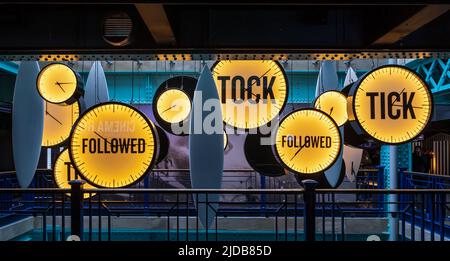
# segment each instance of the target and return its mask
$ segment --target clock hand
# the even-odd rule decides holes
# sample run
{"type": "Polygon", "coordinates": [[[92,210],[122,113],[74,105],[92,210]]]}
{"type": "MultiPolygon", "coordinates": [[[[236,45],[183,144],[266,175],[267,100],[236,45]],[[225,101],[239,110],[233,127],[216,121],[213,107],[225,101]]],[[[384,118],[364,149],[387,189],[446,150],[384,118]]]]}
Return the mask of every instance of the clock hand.
{"type": "Polygon", "coordinates": [[[61,125],[63,125],[60,121],[46,110],[46,114],[48,115],[56,121],[61,125]]]}
{"type": "Polygon", "coordinates": [[[333,111],[334,107],[331,107],[329,115],[331,116],[331,115],[333,111]]]}
{"type": "Polygon", "coordinates": [[[95,131],[94,132],[95,134],[101,138],[106,142],[111,145],[111,143],[105,138],[95,131]]]}
{"type": "Polygon", "coordinates": [[[60,82],[59,84],[61,85],[66,84],[73,84],[73,82],[60,82]]]}
{"type": "Polygon", "coordinates": [[[304,147],[304,145],[302,145],[296,152],[292,157],[290,160],[291,161],[296,157],[294,156],[298,156],[297,155],[304,147]]]}
{"type": "MultiPolygon", "coordinates": [[[[271,69],[270,67],[267,71],[258,78],[259,80],[268,73],[271,69]]],[[[259,102],[259,97],[252,92],[251,91],[251,95],[257,97],[256,103],[257,102],[259,102]]],[[[254,82],[249,86],[252,87],[254,85],[256,81],[252,81],[254,82]]],[[[248,88],[250,87],[243,87],[245,88],[243,89],[248,91],[248,88]]]]}
{"type": "Polygon", "coordinates": [[[392,105],[398,101],[398,98],[401,94],[402,96],[402,94],[405,90],[405,88],[403,88],[403,89],[399,94],[399,96],[396,96],[395,100],[393,101],[391,105],[392,105]]]}
{"type": "MultiPolygon", "coordinates": [[[[397,107],[403,107],[403,105],[393,104],[392,105],[392,106],[397,107]]],[[[412,106],[410,107],[415,108],[421,109],[424,107],[418,106],[412,106]]]]}
{"type": "Polygon", "coordinates": [[[168,108],[161,112],[161,114],[162,114],[171,109],[177,106],[176,104],[168,108]]]}
{"type": "Polygon", "coordinates": [[[58,85],[63,92],[65,92],[61,85],[61,83],[57,82],[56,81],[56,85],[58,85]]]}

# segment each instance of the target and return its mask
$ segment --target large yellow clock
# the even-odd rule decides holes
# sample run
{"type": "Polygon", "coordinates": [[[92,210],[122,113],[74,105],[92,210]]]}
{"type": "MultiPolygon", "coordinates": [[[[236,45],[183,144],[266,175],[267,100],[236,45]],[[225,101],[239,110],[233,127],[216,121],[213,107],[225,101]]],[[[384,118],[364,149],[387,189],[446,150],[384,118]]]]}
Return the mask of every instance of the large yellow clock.
{"type": "Polygon", "coordinates": [[[376,69],[368,73],[353,85],[351,92],[353,99],[353,109],[354,115],[360,127],[369,135],[375,139],[388,144],[396,144],[406,142],[411,140],[418,136],[424,129],[430,120],[432,113],[432,97],[428,87],[418,74],[406,67],[394,65],[388,65],[376,69]]]}
{"type": "Polygon", "coordinates": [[[61,103],[65,102],[70,104],[76,101],[81,95],[83,93],[81,77],[73,70],[68,66],[64,64],[60,63],[51,63],[43,68],[40,72],[37,78],[37,87],[38,91],[42,98],[48,102],[53,103],[61,103]]]}
{"type": "Polygon", "coordinates": [[[287,78],[282,67],[278,62],[270,60],[259,61],[249,60],[224,60],[216,63],[212,69],[214,78],[222,106],[222,114],[224,122],[233,127],[241,129],[253,129],[268,123],[282,112],[288,96],[288,83],[287,78]]]}
{"type": "Polygon", "coordinates": [[[326,113],[334,119],[338,126],[341,126],[346,123],[348,119],[347,108],[347,97],[338,91],[327,91],[318,96],[316,100],[315,99],[314,107],[326,113]]]}
{"type": "Polygon", "coordinates": [[[337,125],[334,120],[325,113],[316,109],[300,109],[289,114],[281,120],[280,124],[276,132],[274,149],[281,164],[295,173],[310,174],[318,173],[327,169],[335,162],[342,148],[340,132],[337,125]]]}
{"type": "Polygon", "coordinates": [[[80,113],[80,107],[78,101],[70,105],[64,104],[54,104],[45,102],[44,123],[42,143],[42,147],[51,147],[59,145],[65,142],[69,138],[72,127],[78,118],[80,113]]]}
{"type": "Polygon", "coordinates": [[[100,187],[109,187],[111,188],[128,186],[140,180],[155,163],[158,155],[157,135],[154,124],[142,113],[129,105],[113,102],[107,102],[93,107],[82,115],[75,125],[71,133],[70,148],[70,153],[71,159],[75,167],[87,182],[100,187]]]}
{"type": "MultiPolygon", "coordinates": [[[[59,155],[55,162],[53,169],[54,179],[56,184],[59,188],[66,189],[71,188],[69,181],[76,179],[80,179],[73,166],[71,162],[68,149],[64,149],[59,155]]],[[[96,187],[89,184],[85,184],[84,188],[91,189],[96,187]]],[[[85,193],[83,198],[88,198],[90,194],[85,193]]],[[[92,196],[95,194],[91,194],[92,196]]]]}
{"type": "Polygon", "coordinates": [[[191,101],[188,95],[183,91],[179,89],[168,89],[160,94],[160,96],[156,98],[156,104],[157,116],[166,122],[172,124],[176,123],[180,123],[188,119],[191,109],[191,101]]]}

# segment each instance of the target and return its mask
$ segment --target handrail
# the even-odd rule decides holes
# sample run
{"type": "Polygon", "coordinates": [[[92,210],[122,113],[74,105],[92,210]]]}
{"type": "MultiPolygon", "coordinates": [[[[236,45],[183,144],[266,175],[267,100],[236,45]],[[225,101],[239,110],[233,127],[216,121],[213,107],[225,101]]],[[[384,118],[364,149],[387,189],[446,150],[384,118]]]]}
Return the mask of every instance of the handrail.
{"type": "Polygon", "coordinates": [[[403,173],[417,175],[417,176],[428,177],[434,177],[448,179],[450,180],[450,176],[446,175],[435,174],[419,172],[409,171],[403,171],[403,173]]]}
{"type": "MultiPolygon", "coordinates": [[[[117,188],[115,189],[103,188],[97,189],[83,189],[83,193],[162,193],[207,193],[211,194],[215,193],[220,194],[252,194],[263,193],[280,194],[303,193],[305,189],[153,189],[131,188],[117,188]]],[[[371,193],[386,194],[417,193],[450,193],[450,189],[316,189],[316,193],[333,193],[337,194],[356,193],[371,193]]],[[[28,188],[24,189],[20,188],[0,188],[0,193],[12,192],[11,193],[17,192],[30,193],[49,193],[53,192],[66,193],[71,191],[70,189],[48,188],[28,188]]]]}

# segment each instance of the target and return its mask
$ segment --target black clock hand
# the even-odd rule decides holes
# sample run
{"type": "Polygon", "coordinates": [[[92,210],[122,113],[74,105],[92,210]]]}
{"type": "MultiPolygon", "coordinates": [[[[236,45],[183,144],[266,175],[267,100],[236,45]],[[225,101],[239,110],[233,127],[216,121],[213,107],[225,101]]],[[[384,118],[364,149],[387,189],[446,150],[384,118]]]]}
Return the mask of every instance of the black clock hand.
{"type": "Polygon", "coordinates": [[[398,98],[401,94],[402,96],[402,94],[405,90],[405,88],[403,88],[403,89],[399,94],[399,96],[396,96],[395,100],[393,101],[391,105],[395,105],[393,104],[396,103],[398,100],[398,98]]]}
{"type": "Polygon", "coordinates": [[[60,85],[67,84],[73,84],[73,82],[59,82],[60,85]]]}
{"type": "Polygon", "coordinates": [[[46,114],[48,115],[56,121],[61,125],[63,125],[59,120],[47,111],[47,108],[46,110],[46,114]]]}
{"type": "MultiPolygon", "coordinates": [[[[270,67],[267,71],[258,78],[259,80],[267,74],[271,69],[270,67]]],[[[251,91],[251,95],[257,97],[256,103],[257,102],[259,102],[259,97],[252,92],[251,91]]],[[[253,81],[253,83],[249,86],[252,87],[255,83],[255,81],[253,81]]],[[[250,87],[243,87],[245,88],[243,89],[248,91],[248,88],[250,87]]]]}
{"type": "Polygon", "coordinates": [[[111,143],[105,138],[98,133],[94,131],[94,133],[105,141],[109,144],[111,145],[111,143]]]}
{"type": "Polygon", "coordinates": [[[292,157],[290,160],[291,161],[295,158],[300,151],[304,148],[304,145],[302,145],[296,152],[292,157]]]}
{"type": "Polygon", "coordinates": [[[176,104],[168,108],[161,112],[161,114],[166,113],[164,112],[168,111],[173,108],[177,106],[176,104]]]}
{"type": "Polygon", "coordinates": [[[331,115],[333,111],[334,107],[331,107],[329,115],[331,116],[331,115]]]}
{"type": "Polygon", "coordinates": [[[59,82],[56,82],[56,86],[57,84],[64,93],[66,91],[64,90],[59,82]]]}

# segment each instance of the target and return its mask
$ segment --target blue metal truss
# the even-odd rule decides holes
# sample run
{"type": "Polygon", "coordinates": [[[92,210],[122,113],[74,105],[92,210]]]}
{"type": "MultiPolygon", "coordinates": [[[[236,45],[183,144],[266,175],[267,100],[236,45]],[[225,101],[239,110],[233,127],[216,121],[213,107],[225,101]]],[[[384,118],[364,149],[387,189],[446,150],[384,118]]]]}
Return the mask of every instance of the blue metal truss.
{"type": "Polygon", "coordinates": [[[436,93],[450,90],[450,59],[442,59],[431,58],[427,59],[421,59],[415,60],[407,64],[408,67],[414,70],[423,77],[433,93],[436,93]]]}

